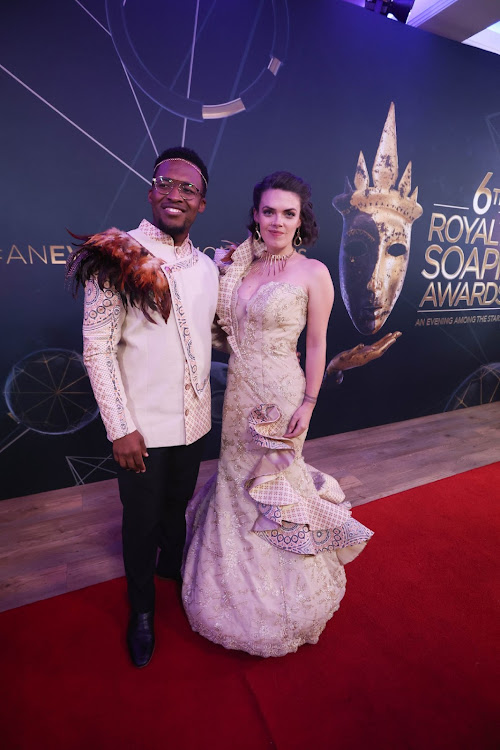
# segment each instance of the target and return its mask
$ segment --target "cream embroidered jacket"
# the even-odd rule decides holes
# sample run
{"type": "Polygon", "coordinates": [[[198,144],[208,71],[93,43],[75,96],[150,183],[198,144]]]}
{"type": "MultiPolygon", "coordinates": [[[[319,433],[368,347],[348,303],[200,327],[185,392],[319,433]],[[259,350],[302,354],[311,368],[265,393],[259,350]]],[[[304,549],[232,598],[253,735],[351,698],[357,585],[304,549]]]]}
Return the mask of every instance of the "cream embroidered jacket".
{"type": "Polygon", "coordinates": [[[211,425],[211,400],[209,379],[211,359],[211,328],[217,303],[218,273],[213,261],[194,247],[188,237],[181,247],[176,248],[171,237],[143,219],[138,228],[128,233],[148,250],[165,262],[164,271],[168,277],[172,299],[172,308],[167,324],[156,312],[151,315],[156,323],[150,323],[139,309],[129,306],[125,309],[118,292],[109,287],[101,290],[95,280],[86,284],[83,330],[83,356],[109,440],[113,441],[137,430],[143,435],[147,448],[190,444],[208,432],[211,425]]]}

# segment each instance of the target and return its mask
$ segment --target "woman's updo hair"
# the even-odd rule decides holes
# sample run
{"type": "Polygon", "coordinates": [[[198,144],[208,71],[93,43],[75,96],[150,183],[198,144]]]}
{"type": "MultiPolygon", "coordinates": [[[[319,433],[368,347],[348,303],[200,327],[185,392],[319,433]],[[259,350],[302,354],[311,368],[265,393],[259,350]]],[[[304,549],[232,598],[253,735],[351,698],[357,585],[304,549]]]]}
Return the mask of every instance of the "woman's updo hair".
{"type": "Polygon", "coordinates": [[[253,205],[250,210],[248,228],[253,235],[255,231],[256,225],[253,214],[254,210],[258,212],[261,202],[262,194],[269,189],[278,189],[294,193],[299,197],[301,205],[300,217],[301,221],[301,225],[299,230],[303,245],[308,247],[313,245],[317,239],[319,232],[311,200],[311,190],[310,185],[297,176],[287,171],[277,171],[263,178],[263,180],[255,185],[253,192],[253,205]]]}

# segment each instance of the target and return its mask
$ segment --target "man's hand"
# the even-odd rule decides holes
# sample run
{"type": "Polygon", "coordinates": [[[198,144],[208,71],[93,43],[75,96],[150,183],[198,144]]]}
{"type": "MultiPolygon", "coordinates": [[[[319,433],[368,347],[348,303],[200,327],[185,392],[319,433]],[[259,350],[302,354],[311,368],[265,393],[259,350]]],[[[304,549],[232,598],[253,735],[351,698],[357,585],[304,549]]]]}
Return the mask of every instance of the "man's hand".
{"type": "Polygon", "coordinates": [[[338,383],[342,382],[342,378],[341,373],[346,370],[365,365],[369,362],[382,356],[395,342],[402,334],[398,331],[388,334],[375,343],[369,345],[359,344],[352,349],[344,351],[338,354],[331,360],[326,369],[326,376],[335,375],[338,383]]]}
{"type": "Polygon", "coordinates": [[[142,436],[136,429],[135,431],[123,437],[113,441],[113,454],[114,458],[122,468],[140,473],[146,472],[146,468],[142,457],[148,457],[147,449],[142,436]]]}

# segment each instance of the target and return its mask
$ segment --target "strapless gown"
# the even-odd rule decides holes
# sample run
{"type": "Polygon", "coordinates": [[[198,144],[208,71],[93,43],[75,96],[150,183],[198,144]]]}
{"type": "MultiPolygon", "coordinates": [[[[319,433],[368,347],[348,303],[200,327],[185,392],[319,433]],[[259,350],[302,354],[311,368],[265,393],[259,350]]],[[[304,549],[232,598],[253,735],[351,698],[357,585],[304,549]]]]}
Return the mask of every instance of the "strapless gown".
{"type": "Polygon", "coordinates": [[[306,643],[316,643],[328,620],[338,608],[347,584],[343,565],[357,556],[373,533],[351,517],[350,505],[336,480],[306,464],[301,453],[306,434],[292,440],[283,438],[292,415],[304,398],[305,378],[296,356],[297,340],[306,323],[308,297],[303,287],[271,280],[259,288],[247,305],[244,329],[240,333],[237,315],[238,287],[253,258],[252,240],[248,240],[233,254],[233,263],[221,281],[217,315],[231,350],[224,406],[220,459],[217,472],[193,498],[187,510],[187,533],[183,572],[183,603],[192,628],[207,638],[230,649],[238,649],[260,656],[281,656],[306,643]]]}

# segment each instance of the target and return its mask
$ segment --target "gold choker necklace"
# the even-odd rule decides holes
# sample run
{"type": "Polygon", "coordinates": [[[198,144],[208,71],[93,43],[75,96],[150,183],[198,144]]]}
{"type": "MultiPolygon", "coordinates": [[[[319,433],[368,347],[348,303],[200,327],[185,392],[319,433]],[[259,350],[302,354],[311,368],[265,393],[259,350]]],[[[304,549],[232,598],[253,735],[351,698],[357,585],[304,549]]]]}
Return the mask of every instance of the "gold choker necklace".
{"type": "Polygon", "coordinates": [[[293,248],[292,251],[287,255],[269,253],[266,249],[258,260],[262,267],[261,273],[264,273],[267,267],[267,275],[271,274],[271,268],[274,276],[277,270],[279,272],[284,271],[287,261],[291,258],[295,251],[293,248]]]}

